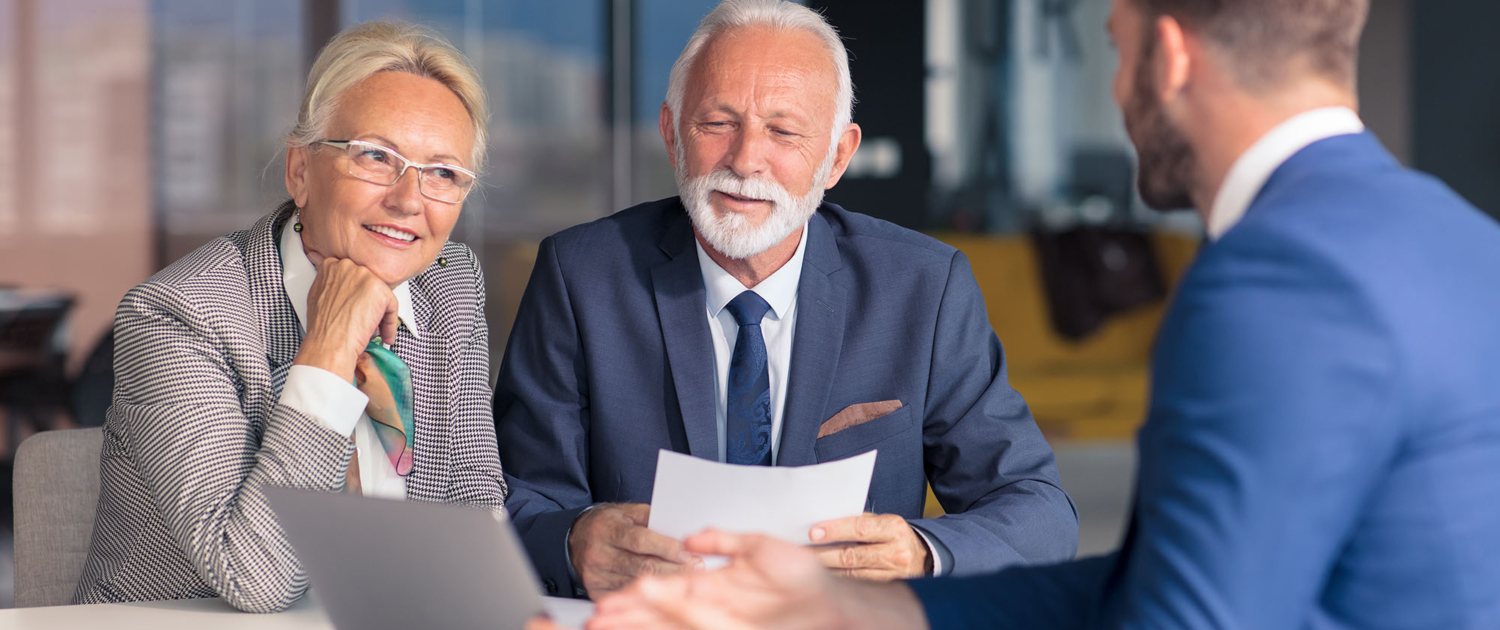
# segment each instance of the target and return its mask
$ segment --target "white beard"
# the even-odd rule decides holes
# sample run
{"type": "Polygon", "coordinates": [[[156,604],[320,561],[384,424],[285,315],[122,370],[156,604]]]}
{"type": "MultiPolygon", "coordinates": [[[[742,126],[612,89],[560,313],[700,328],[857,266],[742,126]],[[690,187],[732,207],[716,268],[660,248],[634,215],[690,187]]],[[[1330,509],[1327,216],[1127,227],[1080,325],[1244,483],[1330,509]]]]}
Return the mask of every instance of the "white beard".
{"type": "Polygon", "coordinates": [[[785,240],[798,229],[805,225],[821,204],[834,161],[837,145],[833,145],[815,175],[809,192],[801,197],[794,197],[782,186],[769,180],[757,178],[740,178],[727,169],[716,170],[704,176],[689,178],[685,168],[685,154],[679,136],[676,146],[676,179],[681,199],[697,231],[714,250],[730,258],[743,260],[764,252],[785,240]],[[709,201],[714,191],[741,197],[765,200],[772,202],[772,212],[758,225],[754,225],[751,218],[734,212],[718,213],[709,201]]]}

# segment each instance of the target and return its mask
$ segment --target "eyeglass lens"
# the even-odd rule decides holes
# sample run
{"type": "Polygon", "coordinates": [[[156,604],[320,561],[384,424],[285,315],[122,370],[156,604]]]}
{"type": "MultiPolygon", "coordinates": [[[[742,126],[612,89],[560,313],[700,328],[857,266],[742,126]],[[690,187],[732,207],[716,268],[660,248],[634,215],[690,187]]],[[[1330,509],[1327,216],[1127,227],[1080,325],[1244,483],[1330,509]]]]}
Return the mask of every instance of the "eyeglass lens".
{"type": "MultiPolygon", "coordinates": [[[[350,160],[350,174],[363,180],[382,185],[392,185],[398,180],[408,162],[396,153],[371,145],[350,143],[346,149],[350,160]]],[[[420,167],[419,188],[424,195],[446,202],[460,202],[473,182],[473,178],[463,172],[440,166],[420,167]]]]}

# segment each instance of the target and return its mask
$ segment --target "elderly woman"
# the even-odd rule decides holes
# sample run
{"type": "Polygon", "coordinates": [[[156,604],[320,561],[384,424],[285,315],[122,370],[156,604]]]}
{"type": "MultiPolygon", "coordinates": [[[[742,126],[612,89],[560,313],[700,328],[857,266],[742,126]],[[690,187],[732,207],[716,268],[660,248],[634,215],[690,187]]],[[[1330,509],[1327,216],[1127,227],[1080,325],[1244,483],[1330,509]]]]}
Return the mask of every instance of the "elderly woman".
{"type": "MultiPolygon", "coordinates": [[[[300,598],[309,583],[262,492],[272,485],[503,509],[505,491],[493,431],[483,275],[468,247],[447,241],[483,158],[488,111],[479,77],[459,52],[431,32],[406,24],[372,23],[349,28],[325,46],[312,69],[296,126],[288,140],[285,182],[292,199],[248,229],[212,241],[127,293],[115,321],[117,383],[104,434],[101,495],[91,548],[75,600],[85,603],[219,596],[243,611],[281,610],[300,598]]],[[[421,532],[391,532],[391,536],[434,535],[421,532]]]]}

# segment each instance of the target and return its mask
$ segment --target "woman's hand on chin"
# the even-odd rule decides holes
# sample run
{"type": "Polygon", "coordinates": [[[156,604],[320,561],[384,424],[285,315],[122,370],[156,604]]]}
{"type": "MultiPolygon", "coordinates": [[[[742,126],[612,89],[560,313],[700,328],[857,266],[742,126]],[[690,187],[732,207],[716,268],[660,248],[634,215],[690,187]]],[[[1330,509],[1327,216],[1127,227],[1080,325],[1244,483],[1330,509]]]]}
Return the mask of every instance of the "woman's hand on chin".
{"type": "Polygon", "coordinates": [[[316,262],[317,274],[308,296],[308,329],[293,364],[321,368],[353,382],[355,363],[369,341],[377,332],[386,344],[395,342],[398,319],[398,302],[392,290],[369,270],[348,259],[323,257],[316,262]]]}

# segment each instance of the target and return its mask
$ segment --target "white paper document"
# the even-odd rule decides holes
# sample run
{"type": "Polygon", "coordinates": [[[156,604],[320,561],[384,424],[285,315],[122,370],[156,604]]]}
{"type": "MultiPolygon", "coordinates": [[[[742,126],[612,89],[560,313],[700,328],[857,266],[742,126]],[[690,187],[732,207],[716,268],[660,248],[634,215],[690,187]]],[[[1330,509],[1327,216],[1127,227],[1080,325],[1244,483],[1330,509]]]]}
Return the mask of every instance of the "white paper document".
{"type": "Polygon", "coordinates": [[[720,463],[662,449],[659,453],[650,511],[649,529],[679,540],[710,527],[735,533],[759,533],[797,544],[809,544],[808,532],[814,525],[827,520],[856,516],[863,513],[876,459],[875,451],[839,461],[799,467],[748,466],[720,463]]]}

